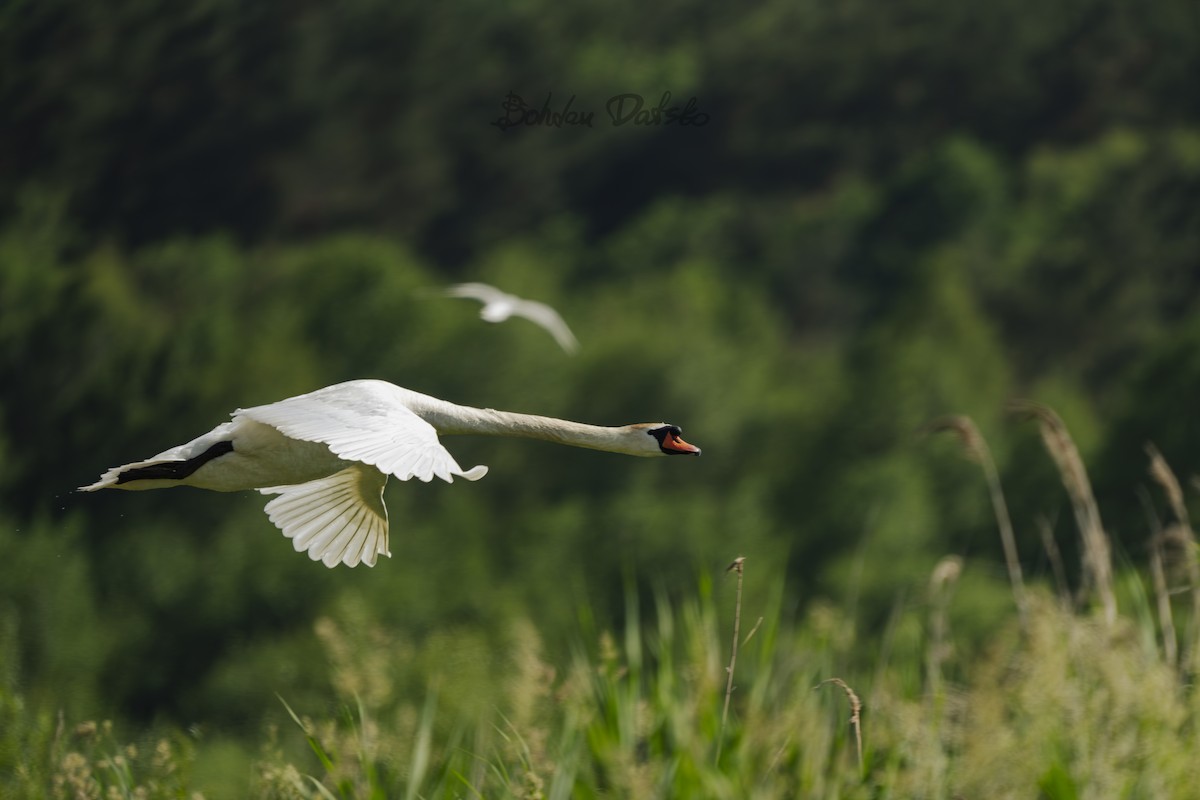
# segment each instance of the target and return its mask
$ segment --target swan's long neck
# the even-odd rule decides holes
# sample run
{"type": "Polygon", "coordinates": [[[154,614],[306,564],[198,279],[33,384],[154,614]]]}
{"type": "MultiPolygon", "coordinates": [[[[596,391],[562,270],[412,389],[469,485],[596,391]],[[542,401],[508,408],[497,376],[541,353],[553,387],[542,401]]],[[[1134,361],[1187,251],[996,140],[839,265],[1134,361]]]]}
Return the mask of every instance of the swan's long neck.
{"type": "Polygon", "coordinates": [[[555,418],[489,409],[481,409],[442,402],[434,406],[414,410],[443,435],[468,434],[523,437],[548,441],[570,446],[637,455],[646,454],[631,449],[628,444],[629,427],[606,427],[573,422],[555,418]]]}

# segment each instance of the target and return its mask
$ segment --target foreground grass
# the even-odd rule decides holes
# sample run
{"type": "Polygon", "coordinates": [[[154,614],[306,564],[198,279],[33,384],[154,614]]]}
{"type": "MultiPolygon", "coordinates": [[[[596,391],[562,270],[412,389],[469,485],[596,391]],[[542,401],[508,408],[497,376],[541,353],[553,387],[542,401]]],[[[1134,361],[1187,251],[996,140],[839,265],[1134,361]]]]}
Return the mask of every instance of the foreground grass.
{"type": "MultiPolygon", "coordinates": [[[[325,718],[288,706],[293,722],[266,733],[240,795],[269,798],[516,797],[897,798],[1185,798],[1200,784],[1200,701],[1138,620],[1077,613],[1035,589],[1029,595],[1026,633],[1016,625],[998,630],[981,655],[963,668],[949,669],[951,640],[935,590],[929,603],[909,609],[923,646],[900,659],[858,665],[855,627],[833,607],[821,605],[784,631],[777,608],[745,609],[728,719],[724,720],[733,608],[720,609],[706,581],[693,598],[673,604],[661,599],[651,624],[631,623],[619,636],[603,633],[563,663],[551,664],[533,627],[515,624],[498,691],[473,718],[462,713],[449,688],[432,686],[417,704],[397,693],[389,657],[398,652],[386,631],[370,625],[344,626],[333,618],[321,619],[317,631],[330,658],[332,684],[345,713],[325,718]],[[851,725],[852,698],[862,700],[861,726],[851,725]],[[286,744],[299,736],[308,742],[308,754],[286,744]]],[[[134,746],[108,723],[72,722],[23,706],[20,697],[8,690],[0,699],[0,795],[69,798],[215,796],[194,777],[205,744],[181,733],[134,746]]],[[[935,588],[957,578],[954,561],[935,576],[935,588]]]]}

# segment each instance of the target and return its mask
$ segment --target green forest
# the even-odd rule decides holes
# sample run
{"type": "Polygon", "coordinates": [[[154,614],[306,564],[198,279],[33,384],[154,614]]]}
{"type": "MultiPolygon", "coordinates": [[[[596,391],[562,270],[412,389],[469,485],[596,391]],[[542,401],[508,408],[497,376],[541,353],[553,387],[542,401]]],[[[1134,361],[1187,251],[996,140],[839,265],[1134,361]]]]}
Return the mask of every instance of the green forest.
{"type": "Polygon", "coordinates": [[[1192,798],[1200,780],[1200,557],[1189,515],[1200,508],[1200,7],[1192,0],[795,2],[642,4],[311,2],[9,0],[0,12],[0,795],[13,798],[1192,798]],[[641,459],[517,439],[459,436],[443,440],[460,464],[490,466],[483,481],[388,484],[392,558],[353,569],[309,561],[268,520],[257,492],[75,492],[109,469],[193,439],[242,409],[356,378],[377,378],[451,402],[606,425],[667,420],[704,451],[700,458],[641,459]],[[477,302],[445,296],[448,285],[478,280],[555,307],[580,341],[573,355],[527,319],[485,323],[477,302]]]}

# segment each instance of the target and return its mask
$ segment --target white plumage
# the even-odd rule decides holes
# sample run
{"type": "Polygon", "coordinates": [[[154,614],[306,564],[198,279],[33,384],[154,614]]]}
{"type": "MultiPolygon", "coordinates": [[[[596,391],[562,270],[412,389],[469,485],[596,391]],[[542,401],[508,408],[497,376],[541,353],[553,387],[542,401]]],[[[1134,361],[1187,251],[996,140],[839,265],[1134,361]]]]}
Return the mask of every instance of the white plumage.
{"type": "Polygon", "coordinates": [[[679,428],[662,422],[613,427],[592,426],[553,418],[460,406],[377,380],[355,380],[269,404],[235,411],[231,420],[192,441],[148,459],[110,469],[82,492],[108,488],[136,490],[189,486],[218,491],[256,490],[274,498],[265,506],[269,518],[299,550],[328,566],[374,564],[378,555],[390,555],[388,514],[382,496],[388,477],[429,482],[434,476],[451,483],[456,476],[475,482],[487,473],[486,465],[463,470],[438,438],[439,434],[472,433],[526,437],[638,456],[700,453],[699,449],[681,440],[679,428]]]}
{"type": "Polygon", "coordinates": [[[572,354],[578,351],[578,341],[558,312],[544,303],[524,299],[483,283],[462,283],[446,289],[447,296],[473,299],[484,303],[479,313],[482,319],[495,323],[503,322],[513,316],[520,316],[532,321],[548,331],[565,351],[572,354]]]}

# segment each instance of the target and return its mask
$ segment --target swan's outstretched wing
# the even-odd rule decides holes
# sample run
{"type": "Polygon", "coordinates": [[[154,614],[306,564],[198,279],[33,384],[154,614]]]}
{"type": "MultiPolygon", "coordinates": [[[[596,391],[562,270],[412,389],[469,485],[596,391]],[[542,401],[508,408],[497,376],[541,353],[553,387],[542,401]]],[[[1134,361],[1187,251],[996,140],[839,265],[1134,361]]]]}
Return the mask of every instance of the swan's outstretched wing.
{"type": "Polygon", "coordinates": [[[379,554],[391,556],[388,546],[388,517],[382,494],[388,475],[364,465],[354,465],[321,479],[297,485],[261,488],[260,493],[279,495],[266,504],[265,510],[270,520],[291,540],[297,552],[306,552],[313,561],[321,560],[330,569],[341,562],[352,568],[361,562],[373,567],[379,554]]]}
{"type": "Polygon", "coordinates": [[[269,425],[291,438],[324,443],[336,455],[345,460],[365,463],[401,480],[418,479],[427,483],[435,476],[451,483],[455,475],[478,481],[488,469],[479,465],[465,472],[439,441],[435,429],[402,403],[396,387],[377,381],[352,381],[266,405],[234,411],[234,418],[241,416],[269,425]]]}
{"type": "Polygon", "coordinates": [[[474,299],[486,304],[499,302],[514,301],[518,298],[490,285],[475,282],[458,284],[447,288],[445,292],[447,296],[474,299]]]}
{"type": "Polygon", "coordinates": [[[549,332],[565,351],[574,354],[579,348],[578,342],[570,329],[555,309],[541,302],[524,299],[483,283],[464,283],[449,287],[446,291],[447,296],[475,299],[485,305],[480,315],[487,321],[501,322],[513,315],[521,316],[537,324],[549,332]]]}
{"type": "Polygon", "coordinates": [[[574,354],[578,349],[578,342],[572,332],[559,314],[551,307],[541,302],[518,299],[513,309],[513,313],[531,320],[548,331],[565,351],[574,354]]]}

